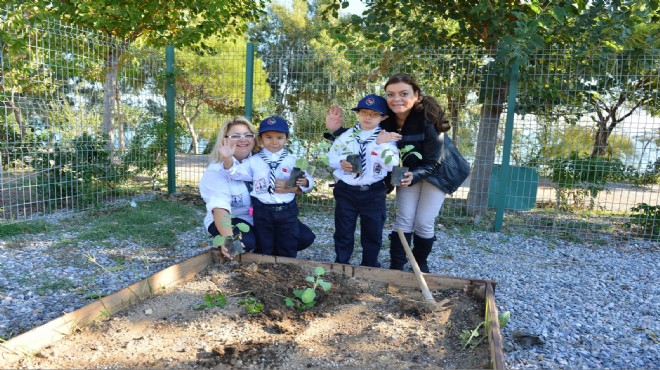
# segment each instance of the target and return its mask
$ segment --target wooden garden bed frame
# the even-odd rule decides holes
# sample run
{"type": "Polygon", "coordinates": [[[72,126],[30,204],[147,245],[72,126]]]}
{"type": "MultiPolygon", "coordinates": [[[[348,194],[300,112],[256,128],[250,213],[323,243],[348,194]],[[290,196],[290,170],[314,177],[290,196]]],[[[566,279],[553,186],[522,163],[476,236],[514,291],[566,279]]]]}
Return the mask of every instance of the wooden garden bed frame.
{"type": "MultiPolygon", "coordinates": [[[[79,328],[87,326],[102,318],[108,317],[160,291],[194,279],[197,274],[216,261],[216,252],[207,251],[175,265],[171,266],[117,292],[99,299],[79,309],[73,311],[0,344],[0,364],[17,361],[21,358],[38,352],[43,348],[72,333],[79,328]]],[[[491,364],[492,369],[505,369],[502,337],[500,332],[497,307],[495,303],[495,282],[490,280],[463,278],[432,274],[424,274],[424,278],[430,290],[449,289],[484,289],[485,295],[484,320],[489,344],[491,364]]],[[[239,263],[271,263],[294,264],[304,267],[322,266],[327,270],[350,277],[354,277],[394,284],[404,287],[420,288],[413,273],[393,270],[348,265],[291,258],[269,256],[250,253],[246,253],[236,257],[239,263]]]]}

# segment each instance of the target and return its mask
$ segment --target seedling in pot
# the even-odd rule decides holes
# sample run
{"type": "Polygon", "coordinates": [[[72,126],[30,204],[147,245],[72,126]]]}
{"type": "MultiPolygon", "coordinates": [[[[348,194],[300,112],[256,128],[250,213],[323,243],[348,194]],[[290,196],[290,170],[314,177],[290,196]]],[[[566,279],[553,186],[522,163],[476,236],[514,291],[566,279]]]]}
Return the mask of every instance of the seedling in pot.
{"type": "MultiPolygon", "coordinates": [[[[409,171],[408,167],[402,165],[405,159],[412,155],[416,157],[421,160],[422,158],[421,154],[417,151],[413,151],[414,145],[410,144],[399,150],[399,165],[393,167],[391,175],[391,185],[396,186],[400,186],[402,181],[405,177],[405,173],[409,171]]],[[[387,165],[392,161],[394,155],[391,150],[386,149],[381,155],[387,165]]]]}
{"type": "MultiPolygon", "coordinates": [[[[241,242],[241,234],[239,233],[236,235],[228,236],[226,237],[218,235],[213,238],[213,247],[219,248],[224,245],[227,249],[229,254],[233,256],[240,254],[244,252],[243,246],[241,242]]],[[[236,225],[240,232],[247,232],[251,229],[249,225],[241,222],[236,225]]],[[[231,226],[231,221],[223,221],[224,226],[231,226]]]]}
{"type": "Polygon", "coordinates": [[[285,305],[288,307],[292,307],[302,311],[313,307],[316,303],[316,290],[318,286],[326,293],[331,287],[331,283],[324,281],[321,276],[325,273],[325,269],[322,267],[316,267],[314,271],[314,276],[307,276],[306,281],[312,284],[312,286],[304,289],[297,289],[293,291],[295,297],[285,297],[285,305]]]}
{"type": "Polygon", "coordinates": [[[308,161],[304,158],[297,158],[295,164],[295,165],[289,178],[286,183],[287,187],[295,187],[298,179],[302,179],[305,175],[304,171],[309,167],[308,161]]]}
{"type": "Polygon", "coordinates": [[[359,154],[350,154],[348,155],[347,156],[346,161],[350,163],[352,166],[352,173],[361,174],[363,170],[362,165],[361,159],[359,154]]]}

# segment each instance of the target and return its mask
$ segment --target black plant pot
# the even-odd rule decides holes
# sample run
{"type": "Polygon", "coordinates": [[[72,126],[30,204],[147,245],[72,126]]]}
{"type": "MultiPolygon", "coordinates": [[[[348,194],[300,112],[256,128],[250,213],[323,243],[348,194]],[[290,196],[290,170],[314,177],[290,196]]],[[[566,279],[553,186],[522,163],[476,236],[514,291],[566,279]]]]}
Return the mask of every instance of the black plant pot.
{"type": "Polygon", "coordinates": [[[408,172],[409,168],[404,166],[394,166],[391,172],[391,185],[396,186],[400,186],[401,184],[402,179],[406,178],[405,173],[408,172]]]}
{"type": "Polygon", "coordinates": [[[225,243],[225,247],[227,248],[229,255],[234,256],[243,253],[244,251],[241,241],[239,238],[226,238],[225,243]]]}
{"type": "Polygon", "coordinates": [[[361,174],[363,170],[362,165],[361,159],[359,154],[349,154],[351,155],[347,155],[346,161],[350,163],[352,166],[352,173],[361,174]]]}
{"type": "Polygon", "coordinates": [[[291,175],[287,181],[286,186],[289,187],[295,187],[296,185],[297,180],[304,177],[304,171],[297,167],[293,167],[291,175]]]}

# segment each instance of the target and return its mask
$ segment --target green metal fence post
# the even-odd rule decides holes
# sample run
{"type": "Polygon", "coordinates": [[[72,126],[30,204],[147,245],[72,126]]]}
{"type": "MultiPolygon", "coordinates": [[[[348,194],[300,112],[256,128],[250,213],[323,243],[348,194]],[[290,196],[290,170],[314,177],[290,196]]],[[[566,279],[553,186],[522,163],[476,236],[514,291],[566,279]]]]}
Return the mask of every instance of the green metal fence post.
{"type": "Polygon", "coordinates": [[[505,131],[501,169],[496,201],[496,216],[494,226],[494,231],[501,231],[503,223],[503,217],[510,180],[510,155],[512,143],[513,129],[515,114],[518,85],[519,69],[520,64],[519,59],[516,59],[511,70],[511,74],[507,107],[507,113],[505,125],[505,131]]]}
{"type": "Polygon", "coordinates": [[[175,145],[175,108],[174,99],[175,95],[174,62],[174,47],[170,45],[166,47],[166,77],[167,75],[166,89],[167,133],[167,153],[168,185],[168,193],[175,193],[176,191],[175,145]]]}
{"type": "Polygon", "coordinates": [[[248,41],[246,51],[246,67],[245,90],[245,116],[248,120],[252,120],[253,102],[253,91],[254,59],[254,44],[248,41]]]}

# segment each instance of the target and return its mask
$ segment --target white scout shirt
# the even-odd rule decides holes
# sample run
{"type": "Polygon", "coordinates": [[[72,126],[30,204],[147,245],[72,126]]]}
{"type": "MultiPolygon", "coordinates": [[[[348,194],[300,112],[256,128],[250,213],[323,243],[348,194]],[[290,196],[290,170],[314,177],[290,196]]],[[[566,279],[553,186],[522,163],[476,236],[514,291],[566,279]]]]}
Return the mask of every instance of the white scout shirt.
{"type": "Polygon", "coordinates": [[[231,180],[225,172],[221,163],[214,162],[209,165],[203,175],[199,185],[199,191],[206,204],[207,213],[204,220],[206,230],[214,222],[212,211],[215,207],[227,210],[232,216],[236,216],[253,225],[253,218],[250,214],[251,202],[250,195],[244,181],[231,180]]]}
{"type": "Polygon", "coordinates": [[[340,160],[346,160],[348,154],[360,154],[360,145],[355,138],[357,129],[357,136],[362,140],[368,140],[374,133],[376,129],[367,131],[354,127],[341,134],[334,142],[327,155],[330,166],[336,170],[333,173],[334,177],[350,185],[369,185],[375,183],[384,179],[387,174],[394,166],[399,164],[399,152],[394,142],[390,142],[381,144],[376,144],[375,139],[367,144],[365,153],[366,163],[366,167],[361,176],[356,177],[356,173],[345,172],[341,169],[340,160]],[[385,164],[387,156],[391,158],[389,163],[385,164]],[[381,157],[384,151],[386,151],[386,158],[381,157]]]}
{"type": "MultiPolygon", "coordinates": [[[[253,181],[253,188],[251,195],[263,203],[268,204],[281,204],[288,203],[294,200],[295,194],[291,193],[281,194],[278,193],[270,194],[268,188],[270,181],[270,166],[263,160],[259,154],[255,154],[245,160],[239,164],[235,162],[231,168],[225,170],[232,180],[253,181]]],[[[296,158],[290,154],[287,155],[275,170],[275,179],[280,180],[289,178],[296,161],[296,158]]],[[[273,153],[264,148],[261,152],[272,162],[277,162],[286,149],[273,153]]],[[[309,187],[301,187],[302,191],[305,192],[311,191],[314,185],[313,178],[305,171],[305,175],[309,182],[309,187]]]]}

